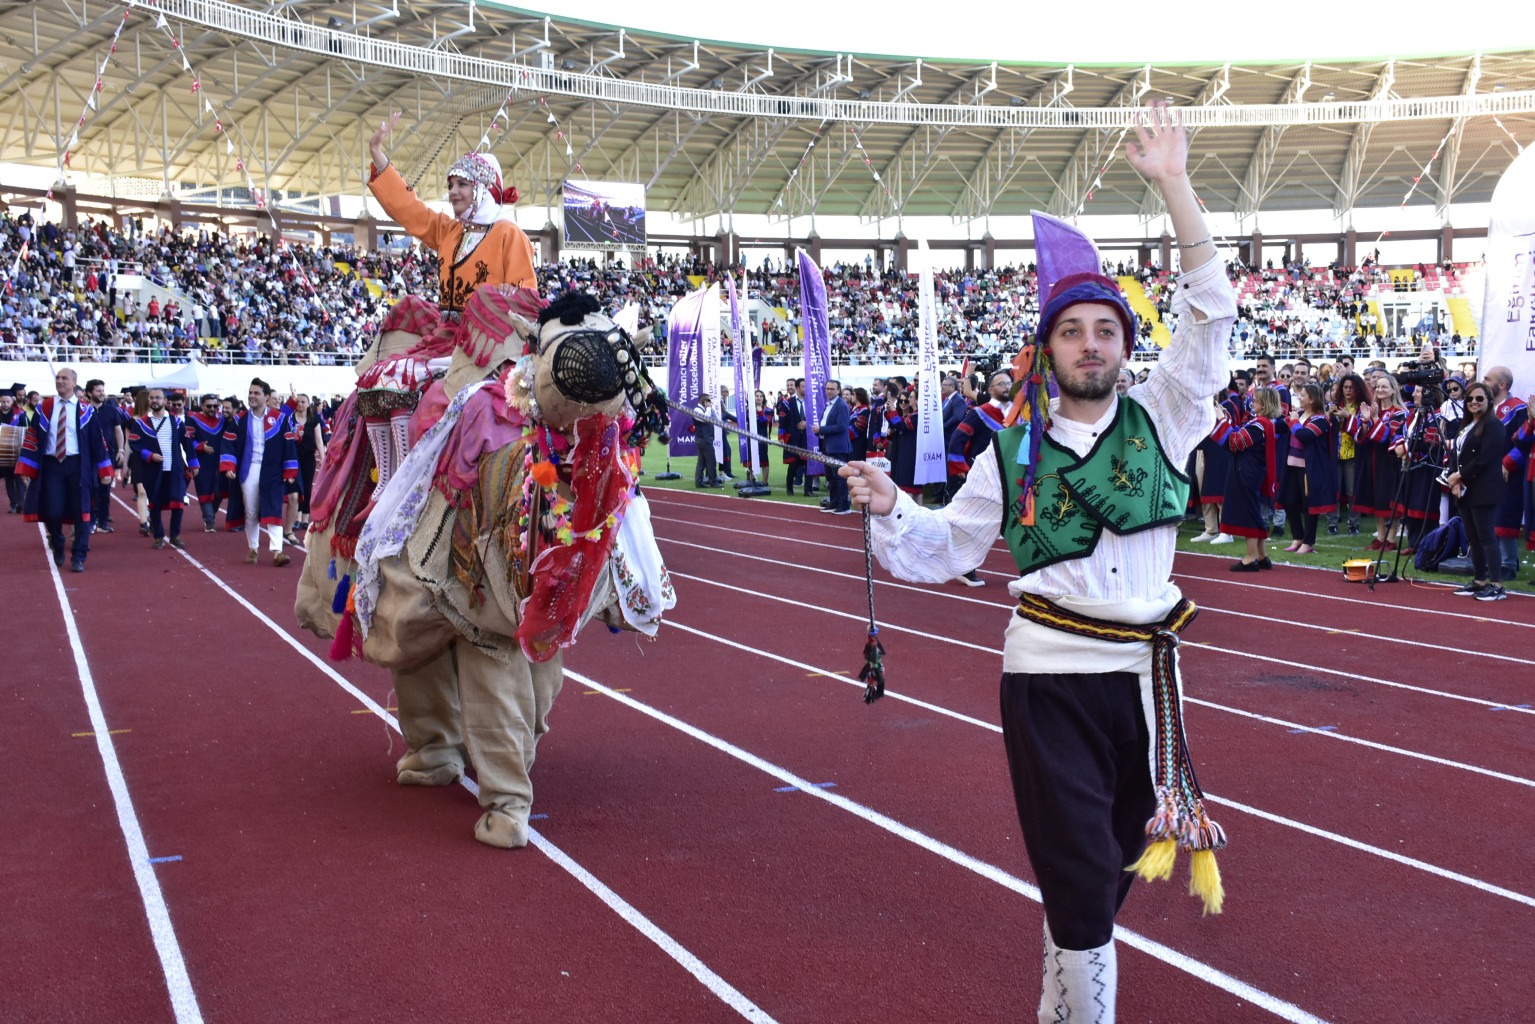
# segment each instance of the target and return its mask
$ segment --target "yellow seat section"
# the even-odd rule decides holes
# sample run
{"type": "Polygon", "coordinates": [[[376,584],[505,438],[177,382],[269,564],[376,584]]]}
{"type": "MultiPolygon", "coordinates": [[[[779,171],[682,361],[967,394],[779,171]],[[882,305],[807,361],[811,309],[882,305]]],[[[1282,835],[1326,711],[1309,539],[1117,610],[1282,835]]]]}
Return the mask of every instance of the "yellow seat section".
{"type": "Polygon", "coordinates": [[[1161,323],[1157,310],[1142,286],[1133,276],[1125,275],[1118,278],[1120,286],[1127,298],[1132,309],[1142,321],[1152,324],[1151,338],[1158,348],[1164,349],[1170,344],[1171,338],[1170,332],[1165,324],[1161,323]]]}
{"type": "Polygon", "coordinates": [[[1459,334],[1464,338],[1479,336],[1479,329],[1467,298],[1451,296],[1447,300],[1448,308],[1451,314],[1454,332],[1459,334]]]}

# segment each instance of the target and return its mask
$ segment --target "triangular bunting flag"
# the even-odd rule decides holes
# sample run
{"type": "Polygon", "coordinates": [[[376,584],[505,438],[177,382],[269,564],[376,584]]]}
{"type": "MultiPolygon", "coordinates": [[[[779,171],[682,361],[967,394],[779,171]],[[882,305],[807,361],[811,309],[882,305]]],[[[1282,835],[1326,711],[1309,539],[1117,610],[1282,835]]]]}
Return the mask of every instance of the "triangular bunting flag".
{"type": "Polygon", "coordinates": [[[78,143],[79,137],[78,130],[73,131],[68,146],[73,147],[78,143]]]}
{"type": "Polygon", "coordinates": [[[214,113],[214,107],[205,95],[205,106],[206,112],[210,114],[214,113]]]}
{"type": "Polygon", "coordinates": [[[167,26],[167,22],[164,13],[160,12],[157,17],[155,28],[160,29],[165,29],[167,26]]]}
{"type": "Polygon", "coordinates": [[[96,110],[96,95],[94,91],[88,95],[87,106],[92,110],[96,110]]]}
{"type": "Polygon", "coordinates": [[[567,157],[573,156],[573,150],[569,143],[567,142],[565,149],[567,157]]]}
{"type": "Polygon", "coordinates": [[[226,154],[232,155],[234,151],[234,148],[231,141],[226,137],[226,148],[227,146],[226,154]]]}

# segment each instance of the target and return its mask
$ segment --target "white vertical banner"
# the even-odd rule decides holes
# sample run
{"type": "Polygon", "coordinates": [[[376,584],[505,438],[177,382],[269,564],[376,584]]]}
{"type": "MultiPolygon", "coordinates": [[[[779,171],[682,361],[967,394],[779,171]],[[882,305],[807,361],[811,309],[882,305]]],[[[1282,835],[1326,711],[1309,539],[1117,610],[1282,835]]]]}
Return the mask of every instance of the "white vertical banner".
{"type": "Polygon", "coordinates": [[[1535,394],[1535,146],[1530,146],[1514,161],[1497,184],[1492,198],[1488,230],[1484,303],[1480,324],[1480,375],[1493,366],[1506,366],[1514,376],[1513,397],[1535,394]]]}
{"type": "Polygon", "coordinates": [[[947,481],[947,462],[942,421],[942,404],[938,360],[937,323],[931,253],[924,240],[919,240],[916,250],[919,278],[919,338],[917,447],[913,484],[941,483],[947,481]]]}
{"type": "MultiPolygon", "coordinates": [[[[740,305],[748,299],[748,276],[743,268],[741,289],[738,295],[732,277],[726,276],[729,294],[736,414],[739,426],[751,431],[756,431],[755,400],[754,392],[758,384],[751,342],[749,320],[743,321],[740,305]]],[[[760,482],[762,475],[760,443],[740,437],[741,445],[745,450],[741,459],[743,467],[749,465],[753,478],[760,482]]]]}
{"type": "MultiPolygon", "coordinates": [[[[703,301],[701,394],[708,394],[711,398],[711,415],[723,422],[724,414],[719,393],[722,358],[721,329],[721,296],[719,284],[713,284],[709,288],[703,301]]],[[[714,441],[716,465],[722,464],[724,455],[723,430],[717,427],[714,432],[714,441]]]]}
{"type": "Polygon", "coordinates": [[[633,338],[638,335],[639,307],[637,303],[629,302],[614,316],[614,322],[633,338]]]}

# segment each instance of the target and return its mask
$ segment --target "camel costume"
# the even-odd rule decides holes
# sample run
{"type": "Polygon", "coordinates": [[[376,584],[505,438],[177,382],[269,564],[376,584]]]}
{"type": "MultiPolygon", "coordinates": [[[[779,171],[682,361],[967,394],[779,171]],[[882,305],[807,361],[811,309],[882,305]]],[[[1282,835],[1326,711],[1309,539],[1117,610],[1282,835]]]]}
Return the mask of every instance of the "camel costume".
{"type": "MultiPolygon", "coordinates": [[[[396,765],[397,780],[404,785],[448,785],[474,764],[483,814],[473,830],[478,841],[503,848],[526,845],[532,794],[528,772],[563,677],[561,654],[590,618],[653,637],[675,597],[626,457],[664,418],[653,409],[632,343],[585,295],[569,295],[545,309],[535,292],[504,287],[480,288],[464,311],[442,388],[450,397],[440,415],[423,406],[410,426],[417,439],[376,502],[369,500],[371,450],[359,431],[354,399],[343,404],[315,486],[315,523],[294,609],[301,626],[333,640],[333,658],[357,655],[391,670],[398,696],[399,722],[409,749],[396,765]]],[[[380,360],[413,336],[394,330],[382,338],[380,360]]]]}

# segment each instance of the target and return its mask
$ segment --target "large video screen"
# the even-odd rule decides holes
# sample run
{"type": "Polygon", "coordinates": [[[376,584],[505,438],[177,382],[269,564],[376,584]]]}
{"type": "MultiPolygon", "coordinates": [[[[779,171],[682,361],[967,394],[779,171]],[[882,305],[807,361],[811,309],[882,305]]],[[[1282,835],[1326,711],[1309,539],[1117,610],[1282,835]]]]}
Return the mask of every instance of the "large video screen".
{"type": "Polygon", "coordinates": [[[646,242],[645,207],[645,187],[635,183],[567,180],[563,186],[564,243],[567,247],[643,251],[646,242]]]}

